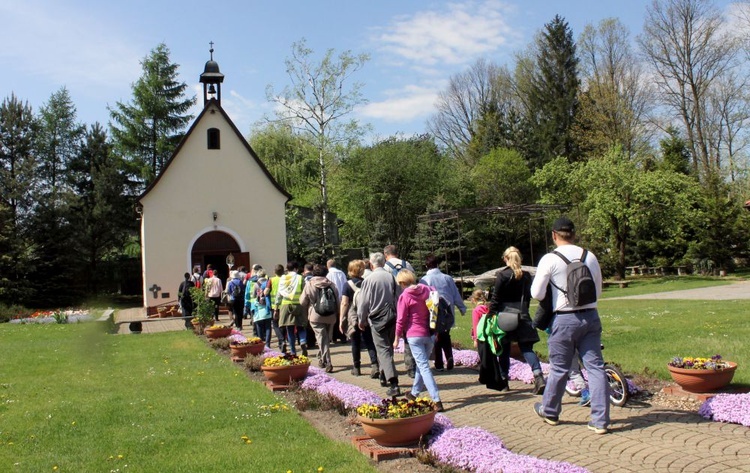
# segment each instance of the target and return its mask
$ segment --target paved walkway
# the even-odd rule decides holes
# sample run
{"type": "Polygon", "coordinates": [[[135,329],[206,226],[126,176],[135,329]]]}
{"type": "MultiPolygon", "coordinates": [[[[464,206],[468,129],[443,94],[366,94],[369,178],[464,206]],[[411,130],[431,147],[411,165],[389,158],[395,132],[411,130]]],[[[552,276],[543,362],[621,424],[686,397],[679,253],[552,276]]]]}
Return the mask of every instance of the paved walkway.
{"type": "Polygon", "coordinates": [[[671,299],[694,300],[727,300],[750,299],[750,281],[742,281],[727,285],[666,292],[640,295],[607,298],[603,300],[628,299],[671,299]]]}
{"type": "MultiPolygon", "coordinates": [[[[511,381],[511,392],[503,394],[488,390],[477,382],[477,370],[459,367],[451,371],[435,373],[447,415],[456,426],[479,426],[495,434],[502,439],[507,448],[516,453],[569,462],[587,468],[594,473],[639,472],[687,473],[692,472],[750,472],[750,428],[739,425],[710,422],[695,414],[647,405],[628,405],[623,408],[612,407],[610,433],[598,436],[586,428],[590,413],[588,408],[577,407],[577,399],[564,397],[560,426],[546,425],[532,410],[532,406],[542,398],[531,394],[531,385],[511,381]]],[[[334,376],[338,379],[385,395],[385,388],[380,387],[379,382],[369,378],[369,365],[362,369],[364,376],[357,377],[350,375],[351,361],[349,345],[337,344],[332,349],[334,376]]],[[[161,319],[143,324],[143,334],[170,330],[185,330],[182,320],[161,319]]],[[[117,321],[142,319],[141,309],[118,311],[117,321]]],[[[409,387],[412,380],[405,375],[402,355],[396,355],[402,384],[409,387]]],[[[121,324],[120,333],[128,333],[127,324],[121,324]]],[[[247,327],[243,332],[251,334],[247,327]]]]}

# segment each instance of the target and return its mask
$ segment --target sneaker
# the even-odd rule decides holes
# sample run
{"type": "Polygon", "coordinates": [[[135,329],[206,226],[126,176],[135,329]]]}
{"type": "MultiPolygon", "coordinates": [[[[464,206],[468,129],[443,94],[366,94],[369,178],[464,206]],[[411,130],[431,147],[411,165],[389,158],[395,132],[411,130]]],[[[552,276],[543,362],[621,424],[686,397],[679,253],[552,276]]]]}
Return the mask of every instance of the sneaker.
{"type": "Polygon", "coordinates": [[[592,431],[596,434],[601,435],[608,433],[608,428],[606,427],[598,427],[592,424],[593,423],[588,423],[588,429],[592,431]]]}
{"type": "Polygon", "coordinates": [[[372,365],[371,368],[370,378],[373,379],[378,379],[380,375],[379,365],[372,365]]]}
{"type": "Polygon", "coordinates": [[[354,376],[360,376],[361,374],[361,369],[358,367],[353,367],[351,371],[351,374],[354,376]]]}
{"type": "Polygon", "coordinates": [[[444,408],[442,403],[441,401],[437,401],[435,404],[436,409],[434,409],[438,412],[444,412],[444,408]]]}
{"type": "Polygon", "coordinates": [[[409,392],[405,395],[405,398],[410,401],[414,401],[416,400],[416,396],[415,396],[409,392]]]}
{"type": "Polygon", "coordinates": [[[541,418],[549,425],[555,426],[559,424],[559,416],[548,416],[544,414],[543,409],[542,403],[535,403],[533,407],[535,413],[541,418]]]}
{"type": "Polygon", "coordinates": [[[327,364],[325,367],[325,372],[327,373],[331,373],[333,372],[333,368],[332,364],[327,364]]]}
{"type": "Polygon", "coordinates": [[[581,395],[581,399],[578,404],[578,405],[582,407],[586,407],[590,406],[591,401],[589,389],[587,388],[586,388],[582,390],[581,395]]]}
{"type": "Polygon", "coordinates": [[[398,385],[393,385],[386,391],[386,395],[389,397],[394,397],[399,396],[402,394],[398,385]]]}
{"type": "Polygon", "coordinates": [[[444,370],[443,366],[435,366],[435,370],[439,372],[443,372],[444,370]]]}
{"type": "Polygon", "coordinates": [[[302,355],[306,357],[308,356],[308,352],[307,349],[308,347],[306,343],[302,343],[301,346],[302,351],[302,355]]]}
{"type": "Polygon", "coordinates": [[[326,365],[325,361],[321,358],[319,359],[318,360],[318,366],[321,368],[325,368],[326,366],[326,365]]]}

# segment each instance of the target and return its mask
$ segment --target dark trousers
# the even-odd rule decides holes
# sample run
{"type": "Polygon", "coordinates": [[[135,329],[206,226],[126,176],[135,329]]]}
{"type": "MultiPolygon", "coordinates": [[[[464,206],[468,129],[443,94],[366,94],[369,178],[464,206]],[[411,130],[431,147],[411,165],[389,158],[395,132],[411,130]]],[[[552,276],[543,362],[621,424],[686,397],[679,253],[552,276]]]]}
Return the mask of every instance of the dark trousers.
{"type": "Polygon", "coordinates": [[[217,322],[219,319],[219,309],[221,302],[221,297],[210,297],[212,298],[208,298],[214,303],[214,318],[217,322]]]}
{"type": "Polygon", "coordinates": [[[244,301],[240,299],[239,301],[232,302],[230,306],[233,314],[234,323],[237,328],[241,330],[243,325],[243,321],[244,301]]]}
{"type": "Polygon", "coordinates": [[[444,364],[443,354],[445,354],[445,361],[451,366],[453,366],[453,354],[451,337],[449,331],[448,331],[438,333],[434,349],[435,357],[434,364],[435,368],[443,368],[444,364]]]}
{"type": "Polygon", "coordinates": [[[351,342],[353,365],[357,368],[361,367],[361,351],[364,346],[367,350],[370,360],[373,365],[377,365],[378,361],[377,354],[373,340],[371,331],[367,329],[363,332],[357,327],[351,337],[351,342]]]}

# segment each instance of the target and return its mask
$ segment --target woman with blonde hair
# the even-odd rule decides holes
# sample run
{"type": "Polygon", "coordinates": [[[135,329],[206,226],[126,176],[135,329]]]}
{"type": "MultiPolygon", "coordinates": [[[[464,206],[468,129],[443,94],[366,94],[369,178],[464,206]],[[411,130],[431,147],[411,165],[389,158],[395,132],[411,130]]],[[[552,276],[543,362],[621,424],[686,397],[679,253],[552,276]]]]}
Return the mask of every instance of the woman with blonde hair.
{"type": "Polygon", "coordinates": [[[539,359],[533,350],[533,345],[540,340],[537,332],[533,326],[529,313],[530,291],[532,279],[531,275],[522,269],[522,257],[520,251],[511,245],[503,254],[503,259],[507,266],[498,273],[489,307],[489,313],[495,313],[502,312],[505,308],[520,309],[519,323],[515,330],[507,332],[503,340],[503,349],[500,358],[500,366],[504,375],[507,379],[510,363],[510,346],[512,341],[516,341],[524,358],[531,368],[534,375],[534,394],[543,394],[546,383],[544,379],[539,359]]]}

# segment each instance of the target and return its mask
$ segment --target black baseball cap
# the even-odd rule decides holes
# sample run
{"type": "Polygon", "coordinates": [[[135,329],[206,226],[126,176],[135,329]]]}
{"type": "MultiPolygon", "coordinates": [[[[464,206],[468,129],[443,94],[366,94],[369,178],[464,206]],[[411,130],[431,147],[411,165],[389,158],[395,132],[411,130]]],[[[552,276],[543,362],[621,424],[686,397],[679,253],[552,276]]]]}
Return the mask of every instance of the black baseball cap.
{"type": "Polygon", "coordinates": [[[568,218],[563,216],[555,220],[552,227],[552,231],[560,232],[564,232],[575,233],[575,226],[573,222],[568,218]]]}

